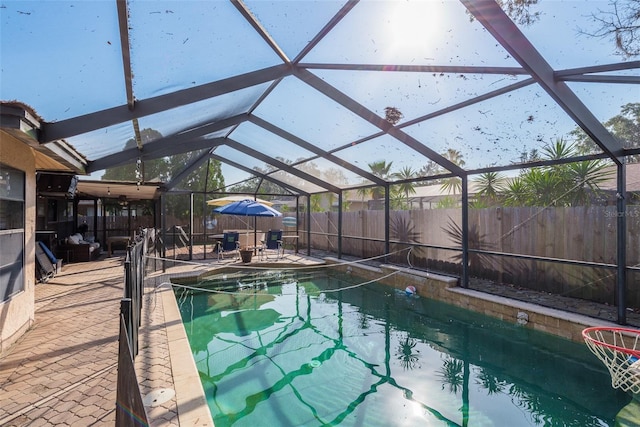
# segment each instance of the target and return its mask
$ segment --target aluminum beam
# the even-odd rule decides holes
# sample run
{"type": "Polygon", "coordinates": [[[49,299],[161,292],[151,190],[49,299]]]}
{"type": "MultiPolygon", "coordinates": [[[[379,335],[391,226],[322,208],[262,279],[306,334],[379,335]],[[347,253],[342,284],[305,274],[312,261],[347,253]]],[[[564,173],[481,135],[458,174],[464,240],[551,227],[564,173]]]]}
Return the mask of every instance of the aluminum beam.
{"type": "Polygon", "coordinates": [[[226,141],[226,145],[252,157],[271,165],[282,171],[286,172],[312,183],[320,187],[337,194],[341,191],[341,189],[314,176],[300,170],[296,169],[281,161],[261,153],[238,142],[228,138],[226,141]]]}
{"type": "Polygon", "coordinates": [[[245,113],[205,125],[197,126],[190,130],[149,142],[140,150],[136,148],[134,153],[134,149],[129,149],[93,160],[89,167],[91,172],[132,163],[139,157],[147,160],[186,152],[216,146],[221,144],[220,138],[212,139],[202,138],[203,136],[234,126],[247,120],[248,116],[245,113]]]}
{"type": "Polygon", "coordinates": [[[297,64],[330,32],[359,2],[359,0],[348,0],[342,7],[331,19],[318,33],[300,52],[294,59],[292,63],[297,64]]]}
{"type": "Polygon", "coordinates": [[[221,138],[207,139],[202,138],[189,142],[189,144],[172,144],[168,141],[164,144],[151,146],[147,144],[144,151],[140,151],[137,147],[131,148],[97,160],[90,162],[87,168],[87,172],[89,173],[134,163],[140,158],[144,161],[146,161],[188,152],[214,147],[225,143],[225,139],[221,138]]]}
{"type": "Polygon", "coordinates": [[[243,165],[230,160],[212,153],[210,154],[211,158],[218,160],[223,163],[227,164],[241,170],[251,174],[262,179],[267,180],[294,193],[293,195],[303,195],[309,197],[310,195],[309,193],[295,187],[288,183],[270,177],[270,175],[258,173],[254,170],[243,165]]]}
{"type": "Polygon", "coordinates": [[[40,142],[46,142],[70,137],[161,112],[253,86],[281,78],[291,74],[291,68],[286,65],[279,65],[205,84],[155,97],[137,101],[134,110],[129,110],[127,105],[111,108],[53,123],[44,124],[40,142]]]}
{"type": "Polygon", "coordinates": [[[246,19],[253,28],[280,58],[284,62],[288,64],[291,62],[284,51],[279,46],[267,31],[246,6],[242,0],[231,0],[231,2],[245,19],[246,19]]]}
{"type": "Polygon", "coordinates": [[[208,151],[195,159],[183,169],[174,177],[170,181],[165,184],[165,189],[170,190],[174,188],[190,174],[196,170],[204,163],[208,161],[210,157],[208,151]]]}
{"type": "Polygon", "coordinates": [[[465,174],[464,170],[439,154],[424,145],[414,138],[405,133],[368,109],[316,76],[306,70],[294,69],[294,75],[307,84],[341,105],[345,108],[397,139],[421,154],[437,163],[444,168],[459,176],[465,174]]]}
{"type": "Polygon", "coordinates": [[[129,109],[133,110],[135,102],[132,83],[133,77],[131,66],[130,50],[128,13],[127,0],[117,0],[117,12],[121,46],[123,65],[124,76],[127,104],[129,109]]]}
{"type": "Polygon", "coordinates": [[[569,88],[565,83],[556,79],[554,70],[494,0],[460,0],[467,9],[493,36],[531,75],[536,81],[576,123],[616,162],[621,162],[618,158],[623,155],[621,144],[606,129],[591,112],[569,88]]]}
{"type": "Polygon", "coordinates": [[[369,172],[361,169],[350,163],[331,154],[284,130],[266,121],[255,116],[250,116],[249,121],[276,135],[293,143],[315,154],[319,157],[323,158],[348,170],[379,185],[384,185],[385,181],[369,172]]]}

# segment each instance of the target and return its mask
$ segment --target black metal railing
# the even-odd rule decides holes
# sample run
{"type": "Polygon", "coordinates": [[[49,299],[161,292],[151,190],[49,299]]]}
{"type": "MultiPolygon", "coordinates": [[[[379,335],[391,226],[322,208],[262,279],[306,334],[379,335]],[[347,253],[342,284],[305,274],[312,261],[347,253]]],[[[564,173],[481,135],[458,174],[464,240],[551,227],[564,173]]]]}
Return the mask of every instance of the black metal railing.
{"type": "Polygon", "coordinates": [[[116,414],[116,426],[145,426],[149,425],[134,367],[134,360],[138,353],[138,333],[141,322],[142,305],[144,290],[144,257],[147,246],[144,230],[128,248],[124,264],[124,295],[121,301],[117,389],[116,414]]]}

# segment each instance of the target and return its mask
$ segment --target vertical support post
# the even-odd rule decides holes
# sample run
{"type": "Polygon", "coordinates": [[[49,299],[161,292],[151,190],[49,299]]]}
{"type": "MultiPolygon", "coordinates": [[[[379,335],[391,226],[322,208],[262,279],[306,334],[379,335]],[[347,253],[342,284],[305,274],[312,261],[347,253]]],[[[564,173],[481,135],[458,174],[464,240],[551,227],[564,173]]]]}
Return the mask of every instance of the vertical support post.
{"type": "Polygon", "coordinates": [[[160,250],[161,250],[162,266],[162,271],[166,273],[166,242],[167,238],[166,231],[166,194],[162,193],[160,197],[161,217],[160,224],[161,222],[160,235],[162,238],[162,244],[160,250]]]}
{"type": "Polygon", "coordinates": [[[163,215],[163,211],[161,209],[161,201],[159,198],[154,204],[154,226],[153,239],[154,253],[153,270],[156,271],[157,269],[157,259],[159,255],[162,255],[162,250],[159,244],[160,240],[159,236],[160,236],[159,232],[161,229],[160,219],[163,215]]]}
{"type": "Polygon", "coordinates": [[[342,224],[343,216],[342,204],[343,202],[343,193],[341,190],[338,194],[338,257],[341,258],[342,256],[342,230],[343,222],[342,224]]]}
{"type": "MultiPolygon", "coordinates": [[[[74,225],[73,226],[73,232],[76,232],[78,228],[78,213],[79,199],[76,197],[74,197],[72,203],[73,208],[72,216],[74,225]]],[[[68,203],[67,206],[68,208],[68,203]]]]}
{"type": "Polygon", "coordinates": [[[189,260],[193,260],[193,240],[194,218],[194,193],[190,191],[189,195],[190,199],[189,210],[189,222],[190,220],[189,227],[189,260]]]}
{"type": "Polygon", "coordinates": [[[311,202],[310,195],[307,195],[307,206],[306,213],[307,219],[306,217],[307,231],[307,241],[308,245],[307,250],[307,255],[310,256],[311,254],[311,202]]]}
{"type": "Polygon", "coordinates": [[[132,335],[133,331],[132,316],[132,302],[131,298],[123,298],[121,301],[120,312],[124,319],[125,327],[127,334],[127,343],[131,352],[131,357],[133,358],[135,354],[133,350],[132,335]]]}
{"type": "Polygon", "coordinates": [[[207,166],[205,178],[205,184],[202,203],[202,215],[203,237],[203,259],[207,260],[207,219],[206,206],[209,177],[211,162],[211,157],[209,157],[207,161],[207,166]]]}
{"type": "MultiPolygon", "coordinates": [[[[385,185],[385,190],[384,221],[385,225],[384,229],[385,235],[385,254],[389,254],[390,250],[390,241],[389,243],[390,237],[390,186],[387,182],[385,185]]],[[[385,256],[385,263],[388,262],[388,256],[385,256]]]]}
{"type": "Polygon", "coordinates": [[[617,259],[616,292],[617,322],[621,325],[626,325],[626,240],[627,230],[626,225],[627,221],[626,214],[626,171],[624,162],[617,163],[617,192],[616,196],[617,220],[617,259]]]}
{"type": "Polygon", "coordinates": [[[468,177],[466,174],[461,177],[462,181],[461,210],[462,247],[462,264],[461,281],[460,285],[464,288],[468,288],[469,282],[469,213],[468,182],[468,177]]]}
{"type": "Polygon", "coordinates": [[[93,202],[94,211],[93,226],[93,235],[97,240],[98,238],[98,199],[94,199],[93,202]]]}
{"type": "Polygon", "coordinates": [[[106,245],[107,233],[107,210],[106,208],[105,199],[102,199],[102,231],[103,231],[102,235],[102,239],[103,245],[106,245]]]}
{"type": "MultiPolygon", "coordinates": [[[[300,221],[299,214],[300,210],[299,209],[300,205],[299,201],[299,197],[297,194],[296,199],[296,218],[295,235],[299,237],[299,225],[300,221]]],[[[299,239],[295,239],[295,253],[297,254],[299,250],[299,239]]],[[[310,242],[307,242],[307,248],[310,248],[310,242]]]]}

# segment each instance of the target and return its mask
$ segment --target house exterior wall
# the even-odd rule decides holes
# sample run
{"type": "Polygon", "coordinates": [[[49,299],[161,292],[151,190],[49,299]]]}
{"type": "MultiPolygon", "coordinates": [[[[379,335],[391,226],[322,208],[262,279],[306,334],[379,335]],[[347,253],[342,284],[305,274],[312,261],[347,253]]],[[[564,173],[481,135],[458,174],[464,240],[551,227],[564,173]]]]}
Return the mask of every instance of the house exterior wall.
{"type": "Polygon", "coordinates": [[[6,301],[0,303],[0,354],[4,353],[34,322],[35,312],[35,237],[36,197],[36,180],[35,157],[32,149],[0,129],[0,162],[25,173],[25,239],[24,290],[13,296],[6,301]]]}

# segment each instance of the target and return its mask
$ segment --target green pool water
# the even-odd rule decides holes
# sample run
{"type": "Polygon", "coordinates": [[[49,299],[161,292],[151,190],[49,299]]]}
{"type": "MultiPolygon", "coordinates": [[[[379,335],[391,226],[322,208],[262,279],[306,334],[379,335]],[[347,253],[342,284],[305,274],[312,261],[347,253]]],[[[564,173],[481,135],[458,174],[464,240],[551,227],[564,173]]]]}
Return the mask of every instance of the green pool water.
{"type": "Polygon", "coordinates": [[[431,300],[427,296],[409,297],[404,293],[376,283],[333,292],[365,281],[349,274],[342,274],[325,270],[314,271],[243,273],[226,274],[198,286],[230,292],[224,294],[175,288],[184,324],[216,427],[233,426],[372,426],[615,426],[617,414],[632,401],[630,396],[611,387],[609,374],[585,346],[431,300]]]}

